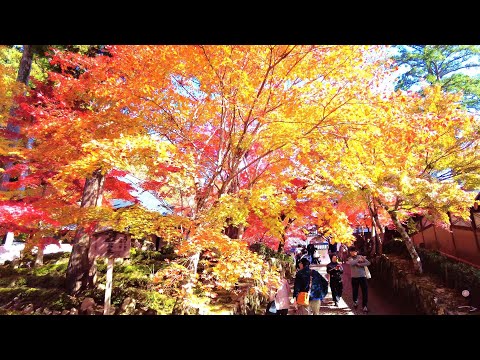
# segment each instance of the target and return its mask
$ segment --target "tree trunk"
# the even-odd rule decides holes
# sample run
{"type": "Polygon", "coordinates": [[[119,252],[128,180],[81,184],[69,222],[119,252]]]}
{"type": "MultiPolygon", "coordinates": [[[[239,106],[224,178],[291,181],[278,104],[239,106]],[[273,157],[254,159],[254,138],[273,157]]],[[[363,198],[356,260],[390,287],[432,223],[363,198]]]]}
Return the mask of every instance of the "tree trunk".
{"type": "MultiPolygon", "coordinates": [[[[17,81],[28,85],[29,76],[30,74],[33,57],[33,50],[32,45],[23,45],[23,52],[18,71],[17,76],[17,81]]],[[[20,128],[18,125],[14,125],[11,120],[8,120],[6,130],[16,134],[20,134],[20,128]]],[[[2,176],[2,182],[10,182],[10,177],[7,173],[2,176]]],[[[13,165],[13,161],[8,161],[10,162],[5,163],[4,168],[6,170],[10,169],[13,165]]],[[[10,110],[10,116],[13,117],[15,110],[15,105],[10,110]]],[[[6,190],[3,186],[1,190],[6,190]]]]}
{"type": "Polygon", "coordinates": [[[4,246],[5,248],[9,248],[13,246],[14,238],[14,233],[12,232],[7,232],[7,234],[5,236],[5,242],[4,246]]]}
{"type": "Polygon", "coordinates": [[[19,68],[16,81],[26,84],[24,85],[28,85],[28,81],[30,75],[34,52],[33,51],[33,45],[23,45],[23,51],[22,58],[19,65],[19,68]]]}
{"type": "Polygon", "coordinates": [[[243,224],[240,224],[238,227],[238,239],[241,240],[243,239],[243,235],[245,230],[245,228],[243,224]]]}
{"type": "Polygon", "coordinates": [[[404,241],[411,258],[413,262],[414,268],[419,274],[423,273],[421,261],[415,249],[412,241],[410,237],[401,223],[398,219],[396,211],[389,211],[389,214],[392,220],[401,236],[403,241],[404,241]]]}
{"type": "Polygon", "coordinates": [[[191,261],[191,265],[192,271],[195,275],[197,273],[199,258],[200,260],[200,252],[198,252],[196,253],[190,257],[191,261]]]}
{"type": "MultiPolygon", "coordinates": [[[[71,295],[75,295],[80,291],[93,286],[96,279],[96,272],[95,259],[89,256],[90,240],[90,236],[85,230],[83,226],[78,225],[73,242],[72,250],[67,269],[66,278],[66,289],[71,295]]],[[[103,188],[104,184],[104,177],[99,169],[94,172],[92,176],[86,180],[82,196],[81,207],[89,207],[100,206],[102,201],[103,188]]]]}
{"type": "MultiPolygon", "coordinates": [[[[289,218],[289,219],[286,225],[285,225],[283,234],[278,246],[277,253],[281,253],[283,252],[285,243],[287,239],[286,238],[286,233],[291,224],[295,221],[295,218],[289,218]]],[[[282,212],[282,213],[280,216],[280,218],[282,222],[286,219],[286,215],[282,212]]]]}
{"type": "Polygon", "coordinates": [[[375,232],[376,254],[378,255],[382,255],[383,253],[383,247],[384,231],[383,227],[380,223],[378,216],[378,213],[376,205],[374,201],[372,200],[373,209],[369,207],[370,214],[372,219],[372,227],[375,227],[375,232]]]}
{"type": "Polygon", "coordinates": [[[371,247],[370,250],[370,254],[368,255],[372,256],[372,257],[376,255],[377,249],[377,233],[375,225],[372,220],[372,226],[370,240],[371,247]]]}
{"type": "MultiPolygon", "coordinates": [[[[230,238],[233,239],[238,239],[239,237],[239,228],[236,226],[234,226],[231,224],[224,229],[224,234],[230,238]]],[[[227,222],[229,221],[227,218],[227,222]]]]}
{"type": "Polygon", "coordinates": [[[280,241],[278,246],[277,253],[282,253],[283,251],[284,246],[284,242],[280,241]]]}
{"type": "Polygon", "coordinates": [[[375,210],[374,217],[374,222],[376,230],[376,240],[377,244],[376,247],[376,251],[378,255],[382,255],[383,253],[383,248],[384,230],[383,226],[380,223],[377,212],[375,210]]]}
{"type": "Polygon", "coordinates": [[[37,252],[36,256],[35,267],[41,266],[43,265],[44,251],[43,245],[38,245],[37,248],[37,252]]]}
{"type": "MultiPolygon", "coordinates": [[[[17,81],[28,85],[29,76],[30,74],[33,57],[33,45],[23,45],[23,52],[18,71],[17,76],[17,81]]],[[[9,119],[6,130],[17,134],[20,133],[20,127],[13,124],[9,119]]],[[[10,182],[10,177],[8,174],[4,174],[1,179],[1,182],[10,182]]],[[[8,170],[13,166],[13,162],[9,160],[4,166],[4,170],[8,170]]],[[[10,116],[13,116],[15,107],[10,108],[10,116]]],[[[0,183],[0,189],[4,191],[6,190],[0,183]]]]}

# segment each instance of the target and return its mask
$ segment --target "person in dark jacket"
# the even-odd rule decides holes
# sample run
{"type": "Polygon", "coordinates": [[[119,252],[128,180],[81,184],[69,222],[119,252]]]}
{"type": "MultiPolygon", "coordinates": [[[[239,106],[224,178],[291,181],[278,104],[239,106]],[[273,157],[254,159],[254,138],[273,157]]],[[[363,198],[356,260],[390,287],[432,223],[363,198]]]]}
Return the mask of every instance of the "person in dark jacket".
{"type": "Polygon", "coordinates": [[[342,295],[343,288],[343,284],[342,279],[343,269],[342,265],[338,262],[337,255],[332,255],[331,262],[327,266],[327,272],[330,276],[330,286],[332,294],[332,297],[336,306],[338,306],[338,302],[342,295]]]}
{"type": "Polygon", "coordinates": [[[302,315],[309,315],[307,314],[319,315],[321,302],[325,297],[328,291],[328,282],[318,271],[309,269],[310,263],[308,259],[302,258],[299,264],[300,270],[298,270],[295,277],[293,297],[295,302],[299,292],[306,292],[310,291],[309,305],[307,306],[297,304],[297,314],[302,315]],[[311,280],[311,289],[310,286],[310,278],[311,280]]]}
{"type": "Polygon", "coordinates": [[[307,255],[307,250],[304,248],[302,248],[295,256],[295,266],[296,270],[297,270],[301,269],[299,267],[300,260],[306,253],[307,255]]]}
{"type": "Polygon", "coordinates": [[[307,252],[310,258],[312,264],[317,262],[315,258],[314,259],[315,246],[314,244],[308,244],[307,247],[307,252]]]}

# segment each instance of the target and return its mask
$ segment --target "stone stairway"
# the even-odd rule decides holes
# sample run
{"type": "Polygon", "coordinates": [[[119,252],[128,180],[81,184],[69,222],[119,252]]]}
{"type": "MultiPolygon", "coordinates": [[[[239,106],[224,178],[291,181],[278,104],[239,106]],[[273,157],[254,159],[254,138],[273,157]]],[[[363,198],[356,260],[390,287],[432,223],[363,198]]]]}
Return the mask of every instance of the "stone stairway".
{"type": "MultiPolygon", "coordinates": [[[[320,310],[321,315],[356,315],[345,302],[343,298],[338,302],[338,307],[335,306],[332,297],[330,287],[329,287],[327,296],[322,302],[320,310]]],[[[326,265],[311,264],[310,268],[317,271],[328,280],[328,276],[326,270],[326,265]]],[[[296,315],[296,310],[293,304],[290,307],[288,315],[296,315]]],[[[292,295],[293,297],[293,283],[294,279],[293,278],[291,283],[292,295]]]]}

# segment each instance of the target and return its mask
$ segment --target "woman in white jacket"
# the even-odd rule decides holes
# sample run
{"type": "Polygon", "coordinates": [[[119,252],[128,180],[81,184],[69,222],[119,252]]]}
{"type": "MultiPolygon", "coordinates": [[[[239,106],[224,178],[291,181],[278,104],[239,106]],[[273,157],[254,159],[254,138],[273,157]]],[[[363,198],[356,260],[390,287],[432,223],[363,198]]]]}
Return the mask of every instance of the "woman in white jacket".
{"type": "Polygon", "coordinates": [[[281,278],[282,276],[281,284],[275,295],[275,299],[276,315],[288,315],[288,311],[290,306],[291,294],[291,289],[289,284],[285,276],[285,270],[282,268],[280,272],[281,278]]]}

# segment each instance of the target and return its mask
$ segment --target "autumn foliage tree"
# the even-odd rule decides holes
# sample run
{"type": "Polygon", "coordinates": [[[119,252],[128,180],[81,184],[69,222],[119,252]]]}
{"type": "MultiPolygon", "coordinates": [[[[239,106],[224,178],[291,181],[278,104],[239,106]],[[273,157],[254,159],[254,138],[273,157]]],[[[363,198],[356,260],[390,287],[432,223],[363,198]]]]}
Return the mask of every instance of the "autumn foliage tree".
{"type": "MultiPolygon", "coordinates": [[[[342,123],[353,103],[367,94],[368,87],[378,80],[374,47],[316,46],[182,46],[171,48],[168,52],[162,47],[114,47],[111,52],[120,58],[127,79],[135,79],[126,83],[130,111],[149,120],[151,129],[180,148],[183,153],[191,154],[194,164],[178,198],[182,197],[189,206],[191,218],[197,219],[218,206],[224,195],[239,199],[263,191],[267,210],[271,212],[271,218],[263,214],[264,226],[282,228],[274,223],[287,222],[294,217],[287,215],[290,195],[284,193],[285,184],[298,177],[299,169],[309,161],[306,155],[319,142],[327,143],[330,136],[340,136],[349,126],[342,123]],[[169,63],[176,64],[170,71],[171,85],[160,92],[155,78],[146,74],[166,74],[166,69],[153,60],[168,56],[169,63]],[[284,199],[283,213],[275,206],[269,193],[284,199]],[[140,65],[142,74],[135,71],[140,65]],[[239,190],[245,190],[240,197],[239,190]]],[[[247,228],[247,213],[235,214],[236,207],[232,205],[229,216],[223,216],[225,232],[234,237],[240,237],[243,229],[247,228]]],[[[251,212],[255,213],[255,204],[250,202],[251,212]]]]}
{"type": "MultiPolygon", "coordinates": [[[[52,65],[55,71],[51,71],[46,82],[37,82],[31,91],[19,101],[20,106],[16,120],[23,130],[23,136],[35,139],[33,148],[24,151],[29,164],[31,173],[29,177],[32,186],[44,185],[48,194],[57,202],[62,201],[77,206],[66,206],[71,220],[75,219],[75,209],[102,206],[106,175],[113,170],[117,169],[125,171],[140,172],[150,169],[153,173],[158,164],[169,161],[175,148],[164,142],[155,141],[147,134],[147,130],[140,121],[133,121],[127,112],[121,110],[123,106],[120,100],[112,99],[108,86],[102,87],[104,83],[113,87],[118,86],[119,76],[108,77],[109,57],[104,55],[89,56],[76,53],[56,51],[52,59],[52,65]]],[[[93,260],[88,254],[90,237],[89,233],[95,229],[95,222],[87,224],[80,222],[76,232],[72,253],[67,272],[67,285],[70,292],[75,293],[91,284],[93,276],[92,270],[93,260]]],[[[121,187],[122,181],[110,179],[121,187]]]]}
{"type": "MultiPolygon", "coordinates": [[[[291,236],[298,236],[304,226],[314,224],[334,241],[349,243],[353,240],[351,227],[360,212],[368,211],[374,223],[384,222],[387,216],[400,231],[407,215],[418,212],[444,222],[446,211],[464,216],[469,197],[465,190],[478,184],[478,139],[478,125],[475,119],[457,108],[455,95],[445,95],[436,88],[425,88],[425,97],[401,92],[384,95],[382,86],[389,73],[385,48],[378,46],[174,46],[107,46],[91,51],[52,50],[50,72],[45,80],[33,82],[33,89],[17,99],[18,109],[12,121],[21,128],[23,139],[34,139],[32,147],[18,152],[28,166],[28,173],[20,182],[34,199],[39,218],[51,220],[51,227],[78,224],[67,272],[67,288],[72,294],[93,285],[95,260],[89,256],[90,234],[103,225],[122,232],[127,228],[137,240],[155,234],[175,244],[178,254],[190,259],[191,271],[196,274],[200,254],[213,252],[218,260],[209,274],[219,287],[228,288],[250,277],[255,279],[258,292],[267,292],[265,277],[276,277],[275,272],[246,246],[248,242],[261,241],[280,251],[291,236]],[[175,214],[164,216],[147,211],[138,204],[115,212],[108,201],[117,198],[136,201],[130,194],[131,187],[121,179],[128,174],[134,175],[145,190],[151,191],[171,205],[175,214]]],[[[408,235],[404,238],[415,260],[416,254],[408,235]]],[[[9,172],[21,171],[19,166],[9,172]]]]}
{"type": "MultiPolygon", "coordinates": [[[[330,138],[344,136],[349,125],[343,122],[355,102],[367,95],[369,86],[378,80],[374,47],[335,46],[106,46],[106,55],[92,56],[57,51],[51,60],[55,71],[50,72],[46,83],[40,84],[23,100],[22,115],[28,136],[35,138],[35,145],[28,157],[39,171],[50,172],[47,181],[60,196],[76,196],[81,207],[100,206],[106,173],[115,168],[135,172],[147,181],[147,185],[176,206],[178,213],[195,221],[186,240],[202,229],[202,219],[215,217],[225,199],[230,203],[239,202],[245,206],[223,206],[222,223],[214,229],[238,239],[249,225],[247,219],[255,214],[270,234],[282,241],[288,224],[300,217],[294,212],[296,199],[286,192],[288,183],[307,170],[310,160],[307,156],[318,143],[328,143],[330,138]],[[71,186],[86,178],[81,197],[71,186]],[[158,164],[167,162],[170,158],[175,170],[160,169],[158,164]]],[[[70,291],[87,286],[87,274],[92,261],[88,259],[89,236],[79,227],[67,275],[70,291]]],[[[316,202],[315,212],[324,219],[332,215],[330,202],[323,200],[316,202]]]]}
{"type": "Polygon", "coordinates": [[[478,186],[478,172],[480,164],[477,157],[479,143],[478,120],[473,116],[460,109],[458,105],[459,96],[442,92],[438,85],[424,89],[425,97],[418,94],[399,92],[380,96],[361,109],[370,126],[369,131],[358,131],[350,134],[344,145],[342,156],[338,158],[335,168],[330,168],[326,171],[332,182],[340,180],[341,184],[351,191],[363,193],[370,207],[373,203],[380,212],[388,216],[406,244],[417,271],[422,272],[421,262],[406,230],[405,221],[415,213],[428,217],[437,224],[449,225],[448,213],[467,218],[476,194],[468,191],[478,186]]]}

